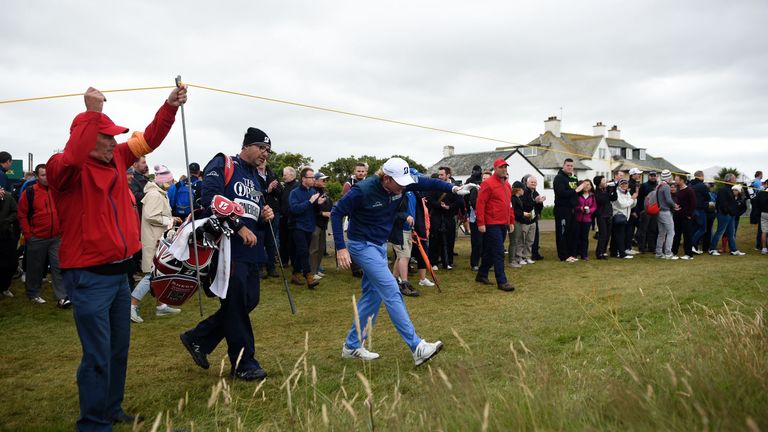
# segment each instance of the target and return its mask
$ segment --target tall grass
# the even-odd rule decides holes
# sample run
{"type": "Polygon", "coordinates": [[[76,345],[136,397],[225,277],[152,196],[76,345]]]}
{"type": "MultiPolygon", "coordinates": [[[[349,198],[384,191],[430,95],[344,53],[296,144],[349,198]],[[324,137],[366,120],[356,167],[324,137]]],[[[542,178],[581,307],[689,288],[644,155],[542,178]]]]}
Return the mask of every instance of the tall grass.
{"type": "MultiPolygon", "coordinates": [[[[304,349],[280,385],[285,415],[273,415],[273,421],[245,427],[245,418],[267,397],[259,384],[248,398],[233,397],[228,380],[222,377],[212,389],[207,404],[219,430],[298,430],[309,431],[386,430],[496,431],[525,430],[756,430],[768,426],[768,344],[763,307],[749,310],[738,301],[729,299],[718,309],[699,304],[681,305],[670,293],[666,322],[673,330],[667,343],[677,347],[670,356],[644,343],[646,331],[639,320],[621,320],[614,306],[598,307],[593,298],[582,298],[582,307],[594,306],[591,320],[601,337],[587,342],[578,337],[569,356],[585,359],[575,367],[566,367],[553,359],[531,351],[521,339],[496,342],[507,345],[502,377],[488,372],[485,348],[466,341],[455,329],[449,347],[461,352],[459,365],[447,370],[434,362],[415,372],[410,365],[396,368],[397,378],[392,385],[381,385],[371,364],[349,363],[336,378],[338,385],[331,391],[320,388],[318,368],[313,364],[308,333],[305,337],[304,349]],[[612,367],[584,353],[592,348],[588,344],[609,345],[621,362],[612,367]],[[412,385],[405,389],[401,381],[408,380],[412,385]]],[[[169,425],[170,410],[158,413],[153,430],[169,425]]],[[[182,407],[189,402],[182,397],[175,412],[183,424],[182,407]]]]}

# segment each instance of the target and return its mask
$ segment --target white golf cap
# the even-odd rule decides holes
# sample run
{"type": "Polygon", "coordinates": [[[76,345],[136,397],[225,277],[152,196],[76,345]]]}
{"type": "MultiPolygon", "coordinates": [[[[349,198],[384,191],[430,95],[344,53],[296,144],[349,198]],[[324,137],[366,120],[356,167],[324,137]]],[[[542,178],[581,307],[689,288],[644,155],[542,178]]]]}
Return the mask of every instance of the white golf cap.
{"type": "Polygon", "coordinates": [[[643,172],[643,171],[637,168],[631,168],[629,171],[629,175],[642,174],[643,172]]]}
{"type": "Polygon", "coordinates": [[[394,179],[396,183],[402,186],[406,186],[415,182],[410,173],[410,169],[407,162],[400,158],[394,157],[396,158],[391,158],[385,162],[382,168],[383,172],[394,179]]]}

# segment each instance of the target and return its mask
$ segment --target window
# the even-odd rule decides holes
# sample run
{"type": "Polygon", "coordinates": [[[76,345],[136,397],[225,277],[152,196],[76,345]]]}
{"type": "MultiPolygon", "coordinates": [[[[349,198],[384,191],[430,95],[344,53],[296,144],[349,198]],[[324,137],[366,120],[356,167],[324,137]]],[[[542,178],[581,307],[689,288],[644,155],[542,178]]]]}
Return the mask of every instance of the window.
{"type": "Polygon", "coordinates": [[[645,159],[646,161],[646,153],[645,149],[640,149],[639,152],[639,159],[644,161],[645,159]]]}
{"type": "Polygon", "coordinates": [[[606,159],[606,149],[602,148],[600,148],[598,152],[598,155],[599,159],[606,159]]]}
{"type": "Polygon", "coordinates": [[[613,147],[612,147],[608,150],[610,150],[610,154],[613,156],[620,156],[621,152],[621,148],[613,147]]]}
{"type": "Polygon", "coordinates": [[[524,156],[536,156],[537,154],[537,149],[534,147],[523,147],[519,148],[520,153],[524,156]]]}
{"type": "Polygon", "coordinates": [[[633,159],[633,150],[630,148],[626,148],[625,151],[626,149],[625,155],[626,153],[626,159],[630,160],[633,159]]]}

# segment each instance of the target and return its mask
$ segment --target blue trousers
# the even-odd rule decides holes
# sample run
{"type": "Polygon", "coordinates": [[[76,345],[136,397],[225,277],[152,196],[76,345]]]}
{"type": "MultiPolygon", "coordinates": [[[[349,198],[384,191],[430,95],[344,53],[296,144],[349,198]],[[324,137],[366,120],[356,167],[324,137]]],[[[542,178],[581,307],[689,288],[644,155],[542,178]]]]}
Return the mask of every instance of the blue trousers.
{"type": "Polygon", "coordinates": [[[126,275],[101,275],[84,270],[72,269],[64,272],[63,276],[73,308],[73,315],[82,347],[83,355],[77,374],[80,403],[80,416],[77,422],[77,431],[112,431],[112,420],[122,413],[130,335],[130,289],[126,275]]]}
{"type": "Polygon", "coordinates": [[[504,240],[507,234],[508,225],[486,225],[486,231],[483,237],[483,254],[480,266],[478,272],[478,277],[482,277],[487,278],[491,266],[495,267],[494,268],[496,284],[503,284],[507,282],[507,278],[504,271],[504,240]]]}
{"type": "Polygon", "coordinates": [[[737,250],[735,238],[735,224],[733,216],[719,213],[717,215],[717,229],[710,242],[710,249],[717,249],[720,239],[723,234],[727,235],[730,252],[732,252],[737,250]]]}
{"type": "MultiPolygon", "coordinates": [[[[351,257],[363,270],[362,285],[362,294],[357,305],[360,321],[361,332],[365,329],[369,317],[372,317],[372,325],[374,324],[383,300],[389,316],[397,331],[413,352],[422,340],[416,333],[407,311],[397,283],[388,267],[386,245],[378,245],[368,242],[348,240],[348,250],[351,257]]],[[[360,347],[362,342],[358,337],[354,320],[345,341],[346,346],[353,349],[360,347]]],[[[364,340],[368,335],[363,335],[364,340]]]]}
{"type": "Polygon", "coordinates": [[[207,354],[211,353],[222,340],[226,339],[228,347],[228,354],[233,369],[242,349],[243,353],[237,369],[242,370],[260,368],[259,362],[255,358],[254,336],[249,314],[258,305],[260,296],[260,265],[253,263],[233,261],[231,271],[226,299],[220,299],[220,309],[185,334],[201,346],[201,351],[207,354]]]}
{"type": "Polygon", "coordinates": [[[311,269],[309,253],[309,249],[312,237],[312,232],[305,232],[295,228],[292,233],[293,239],[294,249],[293,272],[302,274],[303,275],[307,275],[311,273],[311,269]]]}
{"type": "Polygon", "coordinates": [[[477,222],[470,222],[471,245],[470,266],[473,267],[479,266],[480,261],[482,254],[483,246],[483,233],[480,233],[477,227],[477,222]]]}
{"type": "Polygon", "coordinates": [[[707,228],[707,223],[706,210],[702,210],[696,209],[693,214],[694,224],[694,232],[692,238],[692,243],[696,248],[698,245],[705,233],[707,228]]]}

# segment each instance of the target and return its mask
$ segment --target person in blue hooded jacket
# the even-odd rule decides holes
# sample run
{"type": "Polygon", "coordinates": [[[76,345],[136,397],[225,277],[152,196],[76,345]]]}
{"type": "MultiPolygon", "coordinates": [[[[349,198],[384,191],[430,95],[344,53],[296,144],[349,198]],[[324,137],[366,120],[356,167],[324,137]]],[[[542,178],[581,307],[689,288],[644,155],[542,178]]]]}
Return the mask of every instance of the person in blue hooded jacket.
{"type": "Polygon", "coordinates": [[[442,341],[428,342],[418,336],[408,314],[396,280],[388,268],[386,245],[396,214],[407,191],[418,190],[429,190],[466,195],[475,185],[469,184],[459,187],[450,183],[421,176],[412,176],[407,162],[400,158],[388,159],[376,174],[356,184],[337,203],[330,214],[339,265],[347,270],[353,260],[363,268],[362,293],[357,305],[360,332],[358,332],[358,323],[353,322],[342,348],[342,358],[379,359],[379,354],[367,350],[361,345],[366,336],[364,329],[369,319],[374,323],[382,302],[398,332],[410,348],[416,365],[420,365],[434,357],[443,347],[442,341]],[[348,241],[344,242],[342,221],[345,216],[349,216],[348,241]]]}

